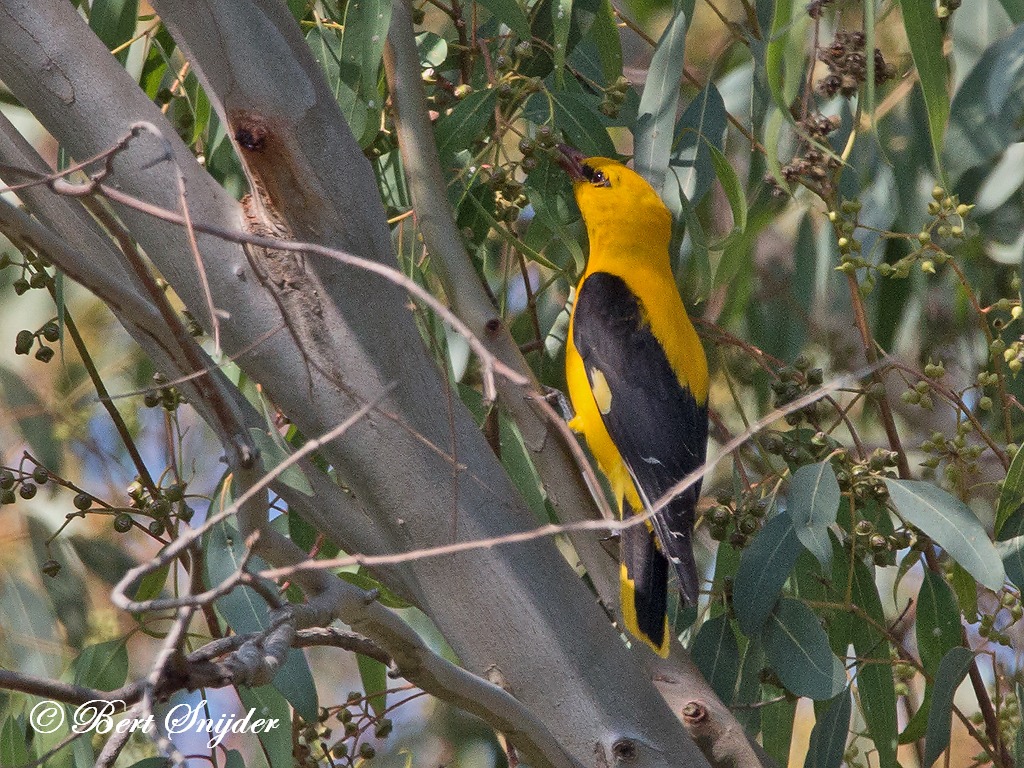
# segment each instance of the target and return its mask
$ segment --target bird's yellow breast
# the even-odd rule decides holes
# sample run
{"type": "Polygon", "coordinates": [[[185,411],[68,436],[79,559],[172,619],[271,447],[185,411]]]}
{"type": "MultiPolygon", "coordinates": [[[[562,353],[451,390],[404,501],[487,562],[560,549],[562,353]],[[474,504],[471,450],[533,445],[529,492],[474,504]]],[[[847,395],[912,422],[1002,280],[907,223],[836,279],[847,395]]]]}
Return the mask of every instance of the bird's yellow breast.
{"type": "MultiPolygon", "coordinates": [[[[575,185],[576,197],[587,226],[590,249],[586,270],[577,287],[577,302],[588,276],[596,272],[605,272],[621,278],[638,301],[644,319],[663,350],[681,385],[691,392],[698,404],[707,402],[708,376],[705,354],[681,299],[670,267],[668,250],[671,232],[671,216],[651,187],[634,172],[614,161],[597,158],[587,162],[603,171],[610,179],[610,187],[595,187],[582,182],[575,185]]],[[[570,319],[566,364],[567,385],[576,416],[569,425],[576,431],[582,433],[620,503],[624,496],[634,509],[641,509],[642,505],[620,455],[603,422],[602,413],[616,407],[611,393],[599,391],[602,377],[588,376],[581,357],[573,342],[574,320],[570,319]],[[599,382],[592,388],[591,379],[599,382]]]]}

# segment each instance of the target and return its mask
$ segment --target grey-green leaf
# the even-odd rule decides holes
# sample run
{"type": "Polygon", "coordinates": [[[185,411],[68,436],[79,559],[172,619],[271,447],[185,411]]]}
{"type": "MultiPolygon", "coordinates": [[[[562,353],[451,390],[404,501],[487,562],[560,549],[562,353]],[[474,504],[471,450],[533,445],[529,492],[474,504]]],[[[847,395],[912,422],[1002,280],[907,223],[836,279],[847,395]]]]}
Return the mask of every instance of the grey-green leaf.
{"type": "Polygon", "coordinates": [[[925,747],[923,768],[929,768],[949,746],[950,741],[953,698],[956,690],[967,674],[973,659],[973,653],[965,647],[955,647],[942,660],[934,679],[934,686],[925,739],[925,747]]]}
{"type": "Polygon", "coordinates": [[[809,746],[803,768],[837,768],[841,765],[848,735],[852,708],[850,691],[848,687],[842,691],[817,718],[811,733],[809,746]]]}
{"type": "Polygon", "coordinates": [[[741,631],[749,637],[758,633],[770,614],[786,581],[802,549],[788,513],[780,513],[770,520],[747,548],[742,553],[734,584],[734,606],[741,631]]]}
{"type": "Polygon", "coordinates": [[[727,615],[722,614],[707,621],[701,626],[690,649],[691,658],[722,701],[728,703],[732,701],[740,669],[739,647],[727,615]]]}
{"type": "Polygon", "coordinates": [[[531,40],[530,26],[525,12],[516,0],[480,0],[480,4],[488,10],[493,16],[506,25],[517,35],[524,40],[531,40]]]}
{"type": "Polygon", "coordinates": [[[847,684],[845,669],[839,658],[832,652],[827,636],[815,614],[800,601],[784,597],[769,618],[762,636],[766,655],[772,668],[789,691],[795,694],[817,700],[825,700],[835,697],[847,684]]]}
{"type": "Polygon", "coordinates": [[[828,527],[835,523],[841,494],[838,482],[831,464],[827,462],[801,466],[794,474],[790,483],[788,511],[801,544],[818,559],[824,569],[831,569],[832,546],[828,536],[828,527]]]}
{"type": "Polygon", "coordinates": [[[980,583],[993,590],[1000,589],[1005,578],[1005,571],[997,553],[984,528],[965,503],[955,498],[945,491],[928,482],[887,479],[886,484],[892,501],[900,515],[908,522],[918,527],[936,542],[980,583]]]}
{"type": "Polygon", "coordinates": [[[655,50],[648,73],[648,78],[641,97],[637,125],[634,134],[634,164],[636,171],[646,179],[654,189],[660,190],[663,186],[672,146],[673,132],[679,99],[680,79],[684,64],[685,38],[688,25],[686,14],[679,7],[665,30],[655,50]]]}
{"type": "Polygon", "coordinates": [[[940,158],[950,107],[947,85],[947,68],[943,53],[943,38],[932,0],[901,0],[903,19],[912,56],[917,69],[926,107],[932,148],[938,163],[940,158]]]}
{"type": "Polygon", "coordinates": [[[922,662],[926,669],[935,669],[946,654],[953,648],[961,644],[961,614],[952,590],[940,575],[926,569],[918,597],[916,632],[917,643],[922,662]]]}
{"type": "Polygon", "coordinates": [[[986,50],[958,89],[951,106],[943,156],[951,182],[955,184],[960,177],[969,170],[990,163],[1011,144],[1021,140],[1024,115],[1024,24],[1011,35],[993,44],[986,50]]]}
{"type": "Polygon", "coordinates": [[[1002,535],[1004,526],[1012,514],[1024,506],[1024,451],[1018,450],[1011,463],[1000,491],[994,526],[997,541],[1002,541],[1010,537],[1002,535]]]}

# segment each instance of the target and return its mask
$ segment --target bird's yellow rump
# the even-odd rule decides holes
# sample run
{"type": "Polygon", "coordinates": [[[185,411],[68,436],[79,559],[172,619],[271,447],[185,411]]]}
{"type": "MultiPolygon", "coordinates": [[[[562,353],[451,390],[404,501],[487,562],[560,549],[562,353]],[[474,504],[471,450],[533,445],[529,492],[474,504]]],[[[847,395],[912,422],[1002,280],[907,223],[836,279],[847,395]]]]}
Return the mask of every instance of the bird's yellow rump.
{"type": "MultiPolygon", "coordinates": [[[[671,215],[655,191],[641,176],[613,159],[587,158],[569,147],[560,147],[562,165],[570,175],[589,238],[589,258],[577,290],[570,322],[566,360],[567,385],[575,414],[569,425],[584,437],[619,502],[620,514],[628,516],[643,510],[704,462],[706,448],[708,375],[705,354],[677,290],[669,259],[671,215]]],[[[699,582],[691,546],[695,507],[700,490],[699,483],[678,496],[645,526],[625,528],[621,540],[621,585],[623,618],[629,631],[665,657],[671,641],[667,618],[668,565],[671,561],[683,596],[690,605],[697,602],[699,582]]]]}

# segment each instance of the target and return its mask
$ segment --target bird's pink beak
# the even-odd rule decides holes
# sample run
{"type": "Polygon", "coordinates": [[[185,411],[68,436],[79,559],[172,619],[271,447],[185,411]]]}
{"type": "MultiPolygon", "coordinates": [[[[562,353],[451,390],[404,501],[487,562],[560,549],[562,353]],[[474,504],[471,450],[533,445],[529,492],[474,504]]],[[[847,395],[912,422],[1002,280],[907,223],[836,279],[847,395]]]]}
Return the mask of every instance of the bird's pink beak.
{"type": "Polygon", "coordinates": [[[567,173],[573,182],[581,182],[586,180],[586,176],[583,169],[583,164],[587,157],[579,150],[564,144],[558,144],[557,149],[556,161],[567,173]]]}

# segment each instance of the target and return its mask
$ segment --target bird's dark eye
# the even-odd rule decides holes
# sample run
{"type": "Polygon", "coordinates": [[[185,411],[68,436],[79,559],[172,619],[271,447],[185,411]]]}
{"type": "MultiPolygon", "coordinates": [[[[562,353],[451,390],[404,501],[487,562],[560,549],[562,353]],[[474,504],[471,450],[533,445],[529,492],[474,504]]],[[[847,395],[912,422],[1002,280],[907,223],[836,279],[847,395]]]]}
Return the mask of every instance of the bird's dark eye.
{"type": "Polygon", "coordinates": [[[606,187],[610,186],[610,182],[606,176],[601,170],[595,169],[586,164],[582,164],[582,169],[583,175],[595,186],[599,186],[606,187]]]}

